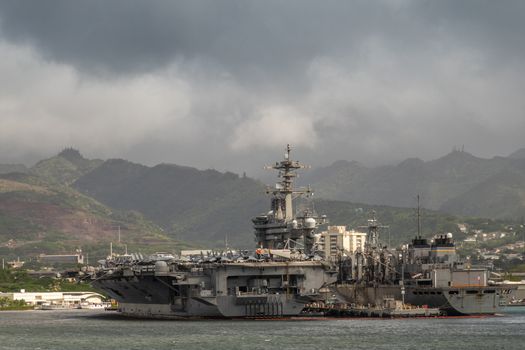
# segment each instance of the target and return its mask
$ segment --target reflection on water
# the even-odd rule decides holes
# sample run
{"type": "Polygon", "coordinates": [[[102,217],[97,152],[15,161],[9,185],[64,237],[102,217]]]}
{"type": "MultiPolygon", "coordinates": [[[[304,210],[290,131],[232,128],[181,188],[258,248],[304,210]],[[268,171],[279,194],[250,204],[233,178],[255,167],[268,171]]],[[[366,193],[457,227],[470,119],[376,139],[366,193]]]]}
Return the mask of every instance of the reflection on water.
{"type": "Polygon", "coordinates": [[[317,349],[431,349],[525,349],[525,307],[507,308],[504,316],[471,318],[394,319],[352,319],[261,321],[218,320],[196,321],[167,321],[127,319],[111,312],[87,310],[6,312],[0,312],[0,349],[211,349],[266,349],[298,349],[302,350],[317,349]]]}

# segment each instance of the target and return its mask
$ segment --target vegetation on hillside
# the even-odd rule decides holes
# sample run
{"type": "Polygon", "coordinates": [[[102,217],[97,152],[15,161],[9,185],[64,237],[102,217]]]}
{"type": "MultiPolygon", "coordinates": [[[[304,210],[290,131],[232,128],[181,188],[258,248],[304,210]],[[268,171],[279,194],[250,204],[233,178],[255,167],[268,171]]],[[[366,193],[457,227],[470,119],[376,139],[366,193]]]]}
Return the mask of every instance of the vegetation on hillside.
{"type": "Polygon", "coordinates": [[[121,160],[110,160],[75,182],[75,187],[108,205],[119,209],[140,211],[149,219],[161,225],[169,235],[176,239],[200,242],[208,246],[223,243],[226,238],[234,245],[253,246],[250,218],[265,210],[264,186],[255,180],[229,173],[223,173],[213,170],[200,171],[193,168],[162,164],[151,168],[121,160]]]}
{"type": "Polygon", "coordinates": [[[83,194],[68,186],[47,183],[35,175],[18,174],[0,175],[0,255],[9,259],[19,256],[30,256],[42,253],[72,253],[78,248],[82,248],[86,251],[91,250],[97,255],[108,247],[110,241],[118,242],[118,230],[121,234],[121,240],[129,245],[130,249],[142,245],[149,245],[167,247],[174,246],[178,243],[166,235],[160,227],[147,220],[138,212],[114,210],[83,194]]]}
{"type": "Polygon", "coordinates": [[[26,270],[12,270],[8,269],[4,270],[0,270],[0,292],[20,292],[20,290],[24,290],[28,292],[61,292],[84,291],[95,291],[91,285],[87,282],[71,282],[65,279],[48,277],[33,277],[28,274],[26,270]]]}
{"type": "MultiPolygon", "coordinates": [[[[30,173],[13,173],[0,175],[0,255],[10,258],[46,253],[70,253],[80,247],[93,261],[105,257],[109,251],[109,242],[114,242],[114,249],[147,253],[158,251],[175,251],[197,245],[204,247],[222,247],[226,239],[231,247],[253,248],[252,217],[268,210],[268,199],[264,194],[265,186],[258,181],[227,172],[223,173],[213,170],[201,171],[193,168],[167,164],[149,167],[122,160],[87,160],[75,149],[66,149],[58,155],[42,161],[30,169],[30,173]],[[118,244],[119,229],[122,242],[118,244]]],[[[422,193],[422,204],[437,207],[453,195],[468,199],[470,186],[481,186],[479,181],[502,181],[509,178],[501,175],[504,168],[513,161],[514,180],[510,189],[521,186],[521,173],[515,170],[520,159],[495,158],[491,160],[480,159],[466,153],[457,151],[435,161],[427,162],[411,158],[396,166],[367,168],[355,162],[337,161],[333,166],[316,170],[300,179],[304,182],[312,182],[320,197],[362,198],[369,203],[399,203],[406,206],[415,206],[415,194],[422,193]]],[[[350,229],[365,225],[370,211],[375,210],[379,221],[390,228],[384,232],[383,240],[393,245],[409,241],[417,232],[415,209],[390,206],[352,203],[345,200],[317,199],[314,204],[318,213],[328,215],[332,225],[345,225],[350,229]]],[[[515,220],[478,220],[425,209],[422,213],[422,234],[426,236],[440,232],[453,232],[457,238],[463,238],[456,224],[465,222],[489,229],[515,220]]],[[[469,200],[490,207],[498,197],[493,192],[480,190],[469,200]],[[490,194],[489,199],[484,198],[482,193],[490,194]]],[[[524,197],[518,187],[512,194],[524,197]]],[[[513,205],[514,200],[508,200],[505,208],[513,205]]]]}
{"type": "Polygon", "coordinates": [[[98,159],[92,160],[87,159],[82,156],[79,151],[72,148],[66,148],[56,156],[40,161],[30,169],[31,173],[52,184],[68,185],[72,183],[81,176],[91,171],[103,163],[103,161],[98,159]]]}
{"type": "Polygon", "coordinates": [[[413,207],[415,203],[414,197],[420,193],[422,200],[422,207],[452,213],[456,215],[518,219],[525,211],[525,159],[517,157],[495,157],[491,159],[478,158],[466,152],[454,151],[444,157],[428,162],[417,159],[408,159],[396,165],[375,167],[367,167],[356,162],[339,161],[327,167],[315,169],[310,173],[305,174],[303,180],[314,187],[318,196],[327,199],[400,207],[413,207]]]}

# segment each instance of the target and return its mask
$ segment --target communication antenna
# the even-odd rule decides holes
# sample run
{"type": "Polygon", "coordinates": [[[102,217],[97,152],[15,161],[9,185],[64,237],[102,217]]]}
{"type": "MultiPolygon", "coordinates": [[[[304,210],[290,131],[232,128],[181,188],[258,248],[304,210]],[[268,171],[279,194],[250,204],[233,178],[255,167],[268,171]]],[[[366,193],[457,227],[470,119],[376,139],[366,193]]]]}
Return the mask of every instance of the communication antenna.
{"type": "Polygon", "coordinates": [[[376,248],[380,246],[380,236],[379,234],[381,229],[387,229],[389,237],[388,239],[390,247],[390,233],[389,226],[385,226],[381,225],[377,219],[376,212],[375,210],[371,210],[368,214],[369,218],[366,226],[359,226],[359,228],[363,228],[367,229],[367,236],[365,244],[371,248],[376,248]]]}
{"type": "Polygon", "coordinates": [[[418,235],[418,239],[421,239],[421,222],[420,205],[420,196],[418,193],[417,198],[417,221],[418,235]]]}

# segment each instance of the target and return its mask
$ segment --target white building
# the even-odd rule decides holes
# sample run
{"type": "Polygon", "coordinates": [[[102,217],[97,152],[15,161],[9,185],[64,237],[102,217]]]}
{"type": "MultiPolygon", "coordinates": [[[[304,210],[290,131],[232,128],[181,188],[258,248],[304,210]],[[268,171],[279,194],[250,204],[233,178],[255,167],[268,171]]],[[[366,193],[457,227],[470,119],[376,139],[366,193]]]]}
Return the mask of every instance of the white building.
{"type": "Polygon", "coordinates": [[[105,297],[100,294],[93,292],[26,292],[22,290],[19,292],[0,293],[0,298],[4,297],[13,300],[24,300],[28,305],[37,306],[45,304],[58,305],[62,305],[70,307],[77,306],[82,303],[101,304],[105,297]]]}
{"type": "Polygon", "coordinates": [[[7,264],[10,268],[17,269],[22,268],[25,263],[25,261],[21,261],[19,257],[17,260],[7,262],[7,264]]]}
{"type": "Polygon", "coordinates": [[[341,253],[345,255],[352,254],[359,248],[363,251],[367,234],[363,232],[358,232],[353,230],[349,231],[346,230],[346,226],[328,226],[326,231],[324,231],[317,235],[317,242],[319,246],[319,249],[324,251],[326,257],[334,257],[341,253]]]}

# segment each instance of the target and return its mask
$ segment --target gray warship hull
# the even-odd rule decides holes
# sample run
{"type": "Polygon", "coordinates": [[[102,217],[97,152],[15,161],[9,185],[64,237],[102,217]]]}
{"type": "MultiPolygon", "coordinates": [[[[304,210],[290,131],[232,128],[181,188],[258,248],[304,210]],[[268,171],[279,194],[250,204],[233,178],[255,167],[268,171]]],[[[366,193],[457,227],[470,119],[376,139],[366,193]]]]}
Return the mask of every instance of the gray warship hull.
{"type": "Polygon", "coordinates": [[[312,261],[285,262],[221,263],[201,265],[197,267],[191,265],[167,264],[145,265],[119,268],[93,282],[94,286],[103,290],[111,297],[119,302],[119,311],[125,315],[146,318],[219,318],[272,317],[283,317],[299,315],[306,304],[319,299],[321,295],[319,291],[322,287],[335,281],[335,274],[325,263],[312,261]]]}
{"type": "Polygon", "coordinates": [[[446,287],[442,288],[421,288],[415,287],[411,288],[407,288],[405,298],[406,302],[415,305],[424,305],[434,308],[438,308],[448,315],[492,315],[501,312],[501,305],[503,289],[496,287],[486,286],[488,287],[450,288],[446,287]]]}
{"type": "Polygon", "coordinates": [[[341,260],[341,272],[339,282],[335,288],[340,298],[346,302],[361,305],[382,305],[385,299],[394,299],[415,306],[437,308],[445,315],[488,315],[500,312],[506,296],[512,288],[496,285],[489,280],[490,272],[485,266],[473,266],[460,260],[457,254],[452,234],[437,234],[429,241],[419,235],[408,244],[393,252],[379,242],[378,223],[374,216],[369,222],[368,240],[364,252],[357,252],[341,260]]]}
{"type": "MultiPolygon", "coordinates": [[[[480,315],[491,315],[496,314],[502,311],[501,304],[508,289],[497,286],[492,286],[461,288],[445,287],[441,288],[428,287],[406,286],[405,289],[404,301],[408,304],[421,307],[438,308],[445,314],[451,316],[480,315]]],[[[350,303],[354,303],[362,305],[378,305],[386,298],[394,298],[401,301],[403,298],[401,286],[394,285],[363,286],[347,284],[337,286],[336,290],[341,298],[350,303]]]]}

